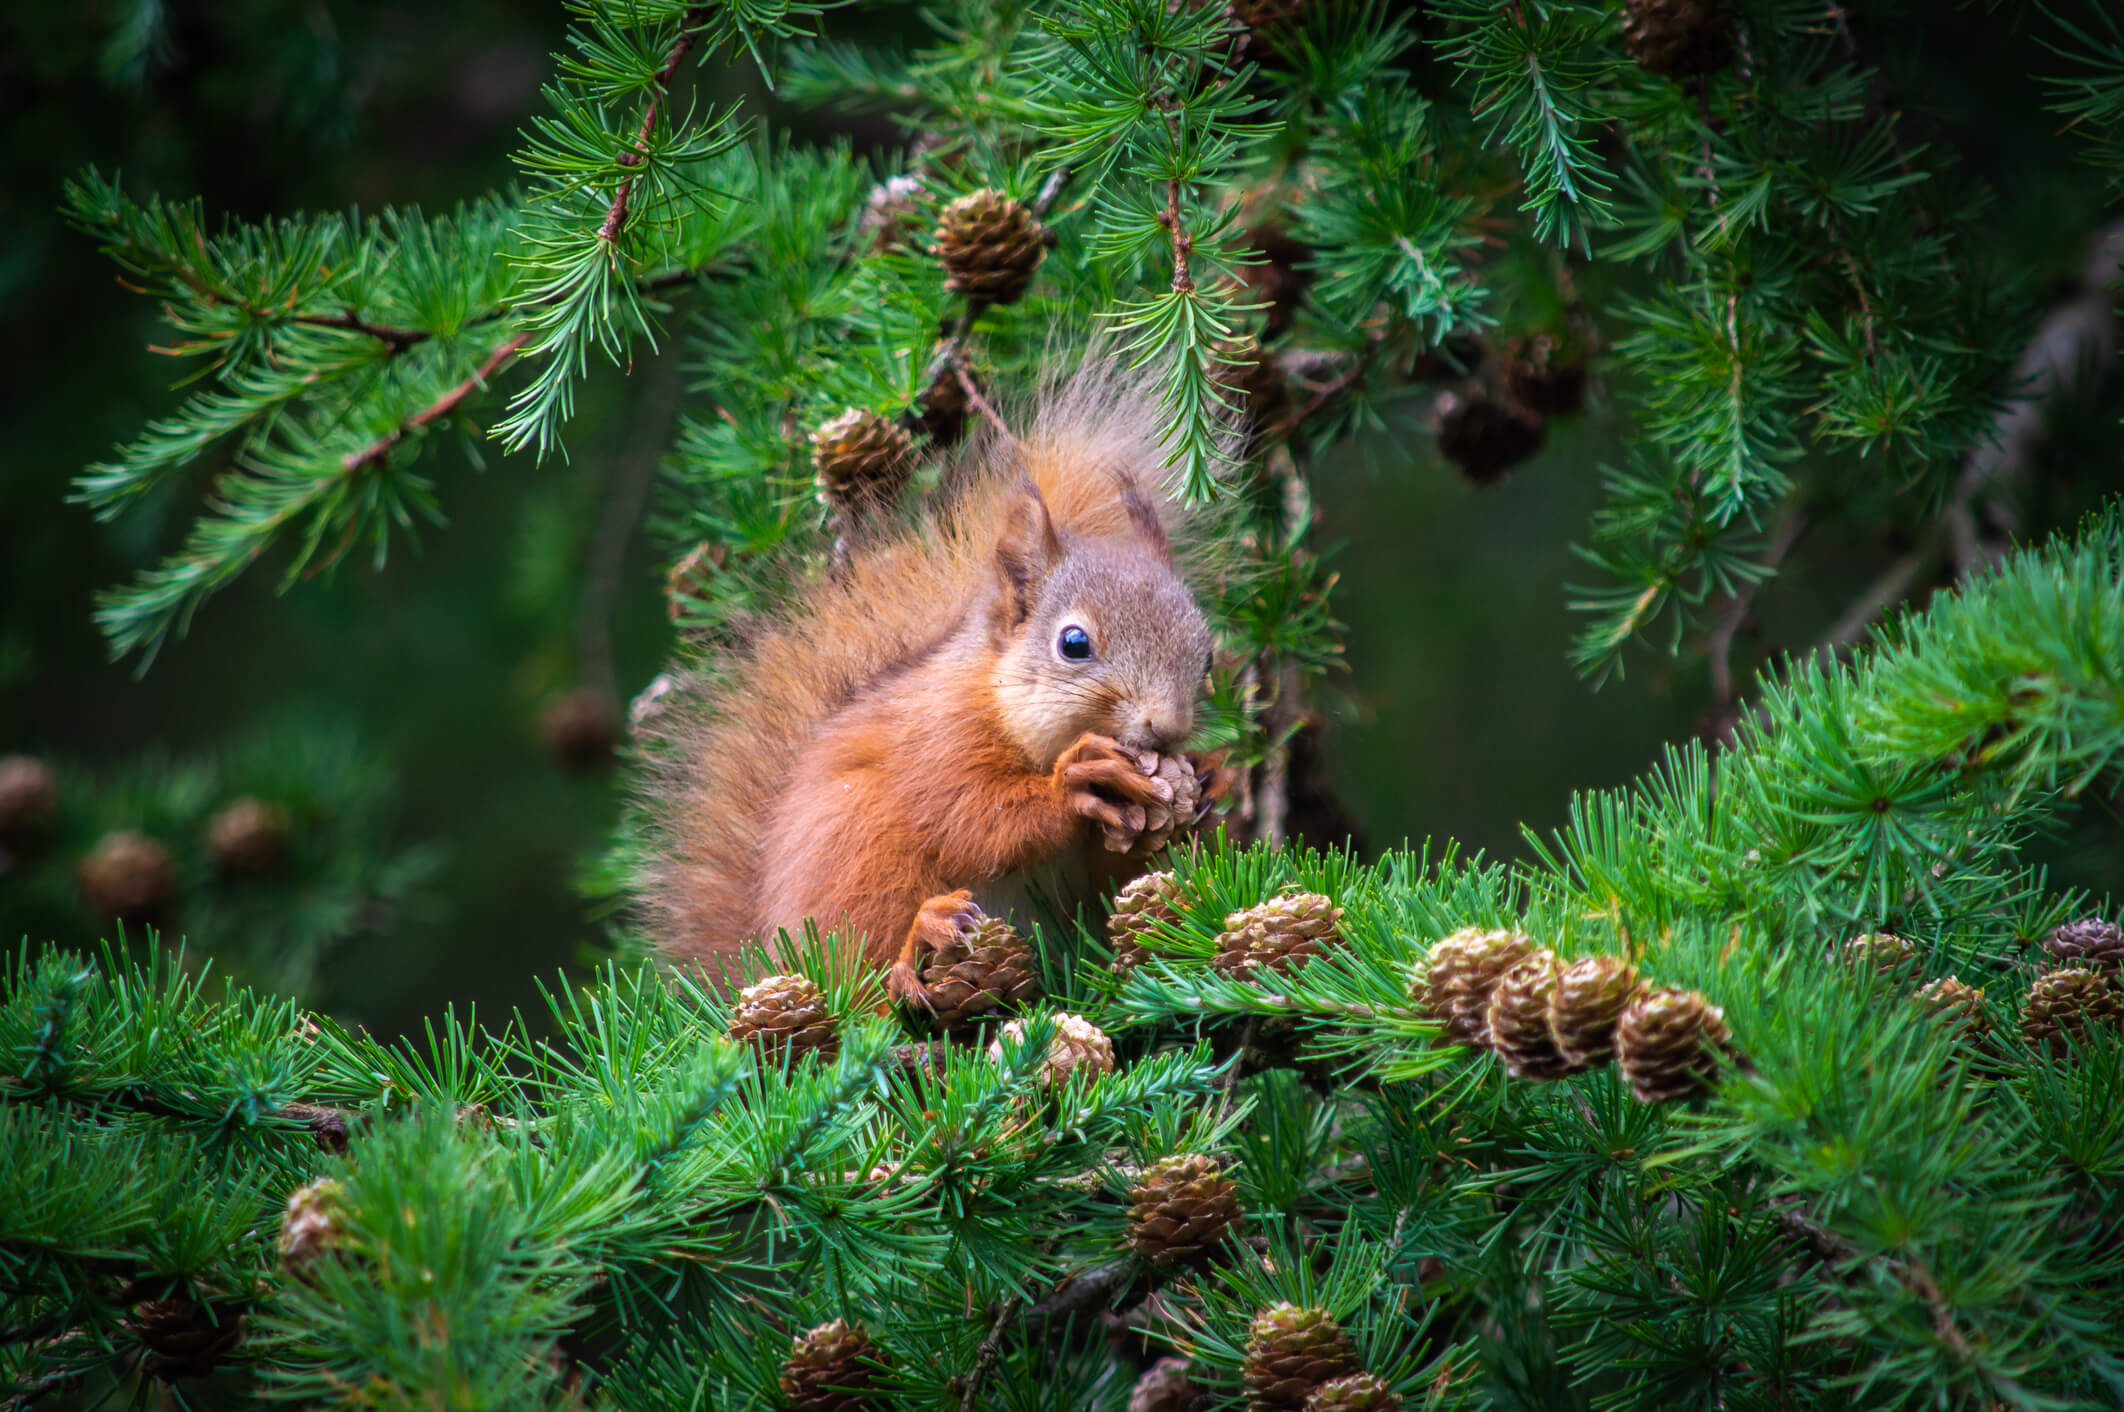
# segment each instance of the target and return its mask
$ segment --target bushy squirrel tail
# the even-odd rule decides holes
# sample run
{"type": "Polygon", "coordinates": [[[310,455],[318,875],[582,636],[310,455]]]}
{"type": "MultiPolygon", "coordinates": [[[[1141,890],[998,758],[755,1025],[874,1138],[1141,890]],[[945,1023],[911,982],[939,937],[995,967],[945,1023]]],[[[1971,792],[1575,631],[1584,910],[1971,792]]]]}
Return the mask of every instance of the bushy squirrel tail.
{"type": "Polygon", "coordinates": [[[1168,490],[1155,385],[1096,353],[1071,374],[1041,387],[1026,403],[1002,414],[1013,435],[986,426],[949,466],[928,508],[854,546],[840,571],[800,585],[736,636],[692,664],[693,688],[658,721],[652,752],[663,762],[649,782],[649,814],[655,834],[643,889],[649,929],[667,958],[708,964],[731,963],[757,926],[762,833],[815,732],[876,681],[956,632],[993,591],[995,546],[1013,500],[1030,476],[1059,527],[1088,537],[1124,537],[1146,507],[1160,519],[1185,571],[1203,566],[1201,525],[1168,490]]]}

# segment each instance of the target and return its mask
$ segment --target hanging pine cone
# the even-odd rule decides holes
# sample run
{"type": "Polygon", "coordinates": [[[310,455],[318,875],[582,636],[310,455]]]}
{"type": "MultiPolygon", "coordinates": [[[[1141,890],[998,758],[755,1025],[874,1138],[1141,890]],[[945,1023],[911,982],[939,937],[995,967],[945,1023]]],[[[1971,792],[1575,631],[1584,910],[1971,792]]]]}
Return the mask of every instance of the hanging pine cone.
{"type": "Polygon", "coordinates": [[[1358,1373],[1328,1381],[1315,1390],[1304,1406],[1304,1412],[1402,1412],[1403,1402],[1385,1381],[1370,1373],[1358,1373]]]}
{"type": "Polygon", "coordinates": [[[1186,1358],[1166,1357],[1160,1359],[1140,1376],[1131,1390],[1126,1412],[1190,1412],[1197,1393],[1188,1376],[1190,1364],[1186,1358]]]}
{"type": "Polygon", "coordinates": [[[620,737],[618,706],[603,692],[590,687],[575,687],[555,695],[541,710],[537,731],[542,744],[557,765],[571,772],[588,772],[610,765],[620,737]]]}
{"type": "Polygon", "coordinates": [[[932,951],[920,964],[919,977],[929,992],[936,1022],[947,1031],[964,1030],[979,1017],[1002,1007],[1016,1004],[1039,992],[1034,951],[1005,919],[983,916],[971,929],[955,934],[951,942],[932,951]]]}
{"type": "Polygon", "coordinates": [[[127,1328],[148,1353],[142,1368],[152,1377],[167,1381],[182,1378],[202,1378],[212,1373],[218,1362],[237,1347],[243,1336],[243,1318],[239,1314],[179,1296],[137,1303],[126,1321],[127,1328]]]}
{"type": "Polygon", "coordinates": [[[2066,1054],[2070,1042],[2079,1040],[2095,1027],[2109,1028],[2124,1023],[2124,999],[2107,976],[2080,966],[2049,971],[2036,980],[2025,1001],[2021,1019],[2022,1036],[2033,1046],[2048,1048],[2053,1055],[2066,1054]]]}
{"type": "Polygon", "coordinates": [[[850,408],[821,424],[810,436],[817,489],[821,502],[838,513],[869,513],[897,501],[913,470],[913,442],[907,430],[867,408],[850,408]]]}
{"type": "Polygon", "coordinates": [[[22,844],[42,832],[56,811],[58,800],[57,775],[46,762],[24,754],[0,757],[0,843],[22,844]]]}
{"type": "Polygon", "coordinates": [[[1549,1014],[1552,995],[1563,968],[1559,958],[1548,949],[1538,949],[1504,970],[1492,991],[1483,1020],[1490,1046],[1504,1061],[1510,1077],[1545,1081],[1573,1072],[1574,1067],[1560,1054],[1549,1029],[1549,1014]]]}
{"type": "Polygon", "coordinates": [[[1625,47],[1639,66],[1649,72],[1672,78],[1685,78],[1710,72],[1725,66],[1732,57],[1732,23],[1718,0],[1626,0],[1622,31],[1625,47]]]}
{"type": "Polygon", "coordinates": [[[948,203],[934,232],[931,253],[944,264],[946,289],[993,304],[1012,304],[1023,296],[1047,251],[1049,233],[1024,204],[993,189],[981,189],[948,203]]]}
{"type": "Polygon", "coordinates": [[[1616,1062],[1639,1102],[1660,1103],[1685,1098],[1703,1090],[1716,1069],[1716,1054],[1727,1047],[1731,1036],[1720,1009],[1696,992],[1663,986],[1639,996],[1624,1010],[1617,1027],[1616,1062]]]}
{"type": "Polygon", "coordinates": [[[1617,1025],[1625,1009],[1642,989],[1635,967],[1617,956],[1597,956],[1582,959],[1562,969],[1551,992],[1548,1025],[1559,1056],[1576,1071],[1607,1062],[1614,1053],[1617,1025]]]}
{"type": "MultiPolygon", "coordinates": [[[[1080,1016],[1064,1013],[1055,1016],[1052,1039],[1037,1075],[1038,1082],[1045,1087],[1058,1086],[1080,1071],[1091,1079],[1114,1071],[1113,1044],[1105,1033],[1080,1016]]],[[[1021,1019],[1008,1022],[990,1048],[990,1057],[999,1063],[1003,1059],[1005,1039],[1022,1043],[1028,1031],[1027,1021],[1021,1019]]]]}
{"type": "Polygon", "coordinates": [[[1343,911],[1322,894],[1303,892],[1276,897],[1258,905],[1229,914],[1217,942],[1216,968],[1229,974],[1241,974],[1258,968],[1284,974],[1305,959],[1322,954],[1335,940],[1343,911]]]}
{"type": "Polygon", "coordinates": [[[297,1272],[321,1257],[339,1249],[344,1242],[346,1221],[342,1186],[336,1179],[320,1178],[300,1188],[291,1195],[284,1210],[277,1240],[277,1249],[285,1267],[297,1272]]]}
{"type": "Polygon", "coordinates": [[[723,545],[703,540],[677,560],[666,573],[667,616],[674,622],[684,619],[704,597],[709,582],[727,563],[727,550],[723,545]]]}
{"type": "Polygon", "coordinates": [[[1508,340],[1504,346],[1500,380],[1504,391],[1524,408],[1545,417],[1574,415],[1583,409],[1587,371],[1583,357],[1570,350],[1563,339],[1551,332],[1545,331],[1508,340]]]}
{"type": "Polygon", "coordinates": [[[1984,990],[1961,982],[1953,974],[1926,984],[1915,992],[1913,999],[1918,1005],[1947,1022],[1964,1042],[1973,1042],[1982,1038],[1990,1026],[1983,1002],[1984,990]]]}
{"type": "Polygon", "coordinates": [[[158,841],[135,831],[118,831],[104,835],[76,867],[76,881],[83,899],[99,916],[120,922],[154,924],[164,919],[175,898],[177,882],[176,866],[169,850],[158,841]]]}
{"type": "Polygon", "coordinates": [[[1487,1045],[1487,1010],[1493,989],[1504,972],[1536,950],[1532,940],[1510,930],[1466,927],[1433,944],[1411,988],[1411,996],[1445,1027],[1442,1037],[1446,1042],[1474,1046],[1487,1045]]]}
{"type": "Polygon", "coordinates": [[[1202,1263],[1227,1239],[1233,1224],[1243,1214],[1236,1185],[1213,1158],[1199,1153],[1169,1156],[1144,1169],[1131,1190],[1127,1240],[1134,1251],[1160,1270],[1202,1263]]]}
{"type": "Polygon", "coordinates": [[[881,1393],[882,1352],[864,1329],[838,1319],[818,1326],[792,1341],[791,1350],[782,1367],[777,1381],[790,1412],[859,1412],[884,1405],[881,1393]]]}
{"type": "Polygon", "coordinates": [[[1844,943],[1842,953],[1845,964],[1855,971],[1889,974],[1913,964],[1917,958],[1916,949],[1909,940],[1891,933],[1877,932],[1861,934],[1844,943]]]}
{"type": "Polygon", "coordinates": [[[1250,1324],[1242,1371],[1248,1412],[1299,1412],[1319,1386],[1360,1371],[1350,1340],[1326,1309],[1300,1307],[1285,1301],[1255,1315],[1250,1324]]]}
{"type": "Polygon", "coordinates": [[[1453,463],[1471,483],[1487,486],[1501,479],[1511,468],[1535,454],[1545,438],[1544,422],[1536,415],[1476,392],[1444,394],[1437,403],[1436,442],[1440,454],[1453,463]]]}
{"type": "Polygon", "coordinates": [[[970,370],[956,362],[943,370],[925,389],[920,406],[920,425],[934,446],[952,446],[963,437],[968,417],[973,405],[959,374],[962,369],[977,391],[981,390],[979,381],[970,370]]]}
{"type": "Polygon", "coordinates": [[[731,1040],[758,1044],[765,1062],[779,1065],[785,1048],[793,1059],[816,1053],[829,1060],[838,1054],[837,1023],[818,984],[802,974],[770,975],[743,989],[734,1007],[728,1033],[731,1040]]]}
{"type": "Polygon", "coordinates": [[[2043,950],[2056,965],[2082,967],[2104,973],[2114,980],[2124,968],[2124,929],[2097,916],[2088,916],[2056,927],[2044,941],[2043,950]]]}
{"type": "Polygon", "coordinates": [[[259,876],[273,871],[283,859],[290,819],[286,808],[247,796],[238,798],[212,817],[207,830],[208,851],[223,876],[259,876]]]}
{"type": "Polygon", "coordinates": [[[1110,967],[1115,972],[1123,972],[1150,959],[1152,953],[1140,940],[1160,923],[1175,924],[1181,919],[1175,905],[1184,898],[1184,891],[1173,872],[1155,871],[1137,878],[1119,890],[1107,922],[1107,936],[1114,953],[1110,967]]]}

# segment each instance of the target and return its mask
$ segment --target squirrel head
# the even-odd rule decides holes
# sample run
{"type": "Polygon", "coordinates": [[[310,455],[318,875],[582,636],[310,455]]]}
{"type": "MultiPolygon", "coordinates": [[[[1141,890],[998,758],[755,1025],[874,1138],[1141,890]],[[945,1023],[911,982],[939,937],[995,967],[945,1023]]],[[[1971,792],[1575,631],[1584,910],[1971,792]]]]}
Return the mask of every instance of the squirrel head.
{"type": "Polygon", "coordinates": [[[1112,537],[1082,536],[1057,528],[1038,489],[1028,479],[1005,517],[995,550],[996,584],[989,629],[996,654],[993,683],[1004,727],[1030,760],[1045,768],[1087,731],[1102,733],[1136,749],[1164,752],[1178,748],[1193,731],[1195,710],[1208,674],[1213,643],[1203,614],[1174,566],[1172,549],[1155,512],[1131,486],[1122,487],[1132,532],[1112,537]]]}

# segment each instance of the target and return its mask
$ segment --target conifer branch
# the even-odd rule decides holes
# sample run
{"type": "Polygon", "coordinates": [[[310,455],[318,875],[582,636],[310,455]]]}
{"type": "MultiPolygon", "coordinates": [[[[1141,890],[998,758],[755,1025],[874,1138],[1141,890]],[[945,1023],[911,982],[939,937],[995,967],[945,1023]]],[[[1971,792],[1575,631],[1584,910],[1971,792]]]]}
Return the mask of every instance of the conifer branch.
{"type": "Polygon", "coordinates": [[[340,463],[343,473],[353,474],[381,460],[409,435],[451,415],[466,398],[479,391],[515,357],[533,335],[527,331],[515,335],[493,348],[470,376],[447,390],[423,408],[402,420],[390,430],[366,445],[343,455],[340,463]]]}

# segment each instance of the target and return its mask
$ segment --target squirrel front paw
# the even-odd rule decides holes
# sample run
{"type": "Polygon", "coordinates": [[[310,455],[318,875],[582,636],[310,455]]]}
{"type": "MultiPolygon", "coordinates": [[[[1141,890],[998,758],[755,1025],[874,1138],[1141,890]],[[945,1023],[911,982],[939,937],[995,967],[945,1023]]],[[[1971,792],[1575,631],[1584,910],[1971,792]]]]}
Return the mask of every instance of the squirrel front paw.
{"type": "Polygon", "coordinates": [[[930,897],[921,906],[903,944],[900,957],[890,969],[887,980],[887,993],[893,1000],[925,1012],[935,1011],[928,989],[919,978],[920,963],[930,953],[972,931],[985,916],[967,889],[930,897]]]}
{"type": "Polygon", "coordinates": [[[1109,852],[1125,855],[1143,854],[1161,845],[1171,831],[1175,799],[1175,778],[1160,768],[1164,762],[1154,754],[1133,749],[1103,735],[1086,732],[1058,759],[1053,776],[1070,811],[1099,825],[1101,845],[1109,852]],[[1146,848],[1145,837],[1157,839],[1146,848]]]}

